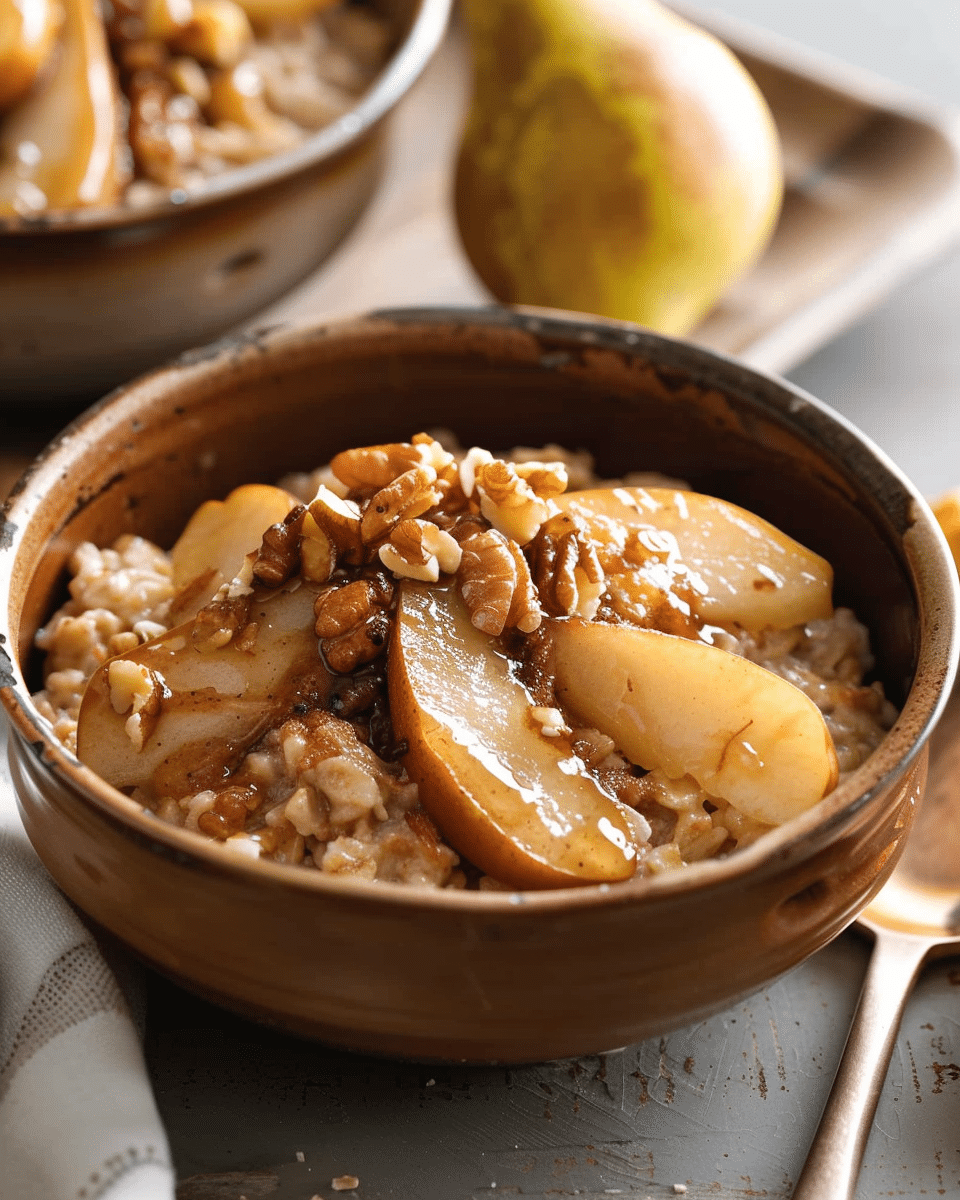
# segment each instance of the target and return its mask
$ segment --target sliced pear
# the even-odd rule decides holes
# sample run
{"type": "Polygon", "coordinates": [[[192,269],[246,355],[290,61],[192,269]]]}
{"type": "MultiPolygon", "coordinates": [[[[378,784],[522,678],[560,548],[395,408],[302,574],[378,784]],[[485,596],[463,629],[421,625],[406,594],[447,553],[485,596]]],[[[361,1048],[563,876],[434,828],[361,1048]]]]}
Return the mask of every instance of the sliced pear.
{"type": "Polygon", "coordinates": [[[256,638],[244,649],[231,642],[217,649],[199,648],[192,638],[195,622],[188,622],[123,655],[110,659],[93,675],[84,695],[78,720],[78,758],[116,788],[141,787],[148,795],[180,797],[219,781],[254,741],[302,702],[322,705],[330,694],[331,678],[321,661],[313,628],[317,588],[303,584],[291,589],[281,589],[251,603],[249,619],[257,624],[256,638]],[[137,667],[145,684],[154,691],[140,711],[150,719],[143,723],[136,721],[137,667]]]}
{"type": "Polygon", "coordinates": [[[634,626],[587,622],[572,618],[554,623],[556,688],[559,702],[584,722],[610,736],[629,760],[648,770],[659,769],[671,779],[690,775],[712,796],[722,798],[748,817],[776,826],[810,808],[835,787],[838,777],[837,755],[820,711],[804,693],[780,677],[749,660],[704,643],[634,626]]]}
{"type": "Polygon", "coordinates": [[[286,491],[269,485],[249,484],[236,488],[223,501],[211,500],[204,503],[195,511],[171,551],[171,561],[174,586],[180,593],[189,588],[189,596],[176,606],[181,620],[193,615],[210,600],[222,584],[233,580],[240,571],[247,555],[259,548],[264,532],[272,525],[283,521],[296,503],[286,491]]]}
{"type": "Polygon", "coordinates": [[[237,0],[251,21],[257,26],[268,26],[275,23],[302,20],[333,6],[339,0],[237,0]]]}
{"type": "Polygon", "coordinates": [[[0,112],[9,109],[29,91],[51,54],[62,19],[59,5],[52,0],[0,0],[0,112]]]}
{"type": "Polygon", "coordinates": [[[57,49],[42,79],[7,117],[0,132],[0,215],[28,215],[32,213],[116,203],[124,180],[125,160],[120,146],[121,118],[113,67],[97,0],[63,0],[64,24],[57,49]]]}
{"type": "Polygon", "coordinates": [[[624,548],[631,544],[637,557],[649,555],[647,562],[633,568],[641,583],[674,590],[687,601],[702,622],[735,623],[754,633],[764,628],[786,628],[832,614],[832,570],[828,562],[763,519],[732,503],[702,494],[665,488],[622,487],[571,492],[556,500],[563,510],[581,521],[598,544],[600,561],[607,575],[629,580],[630,570],[624,570],[624,548]]]}
{"type": "Polygon", "coordinates": [[[614,799],[604,792],[562,739],[550,740],[537,731],[530,713],[534,703],[490,638],[473,627],[463,602],[455,591],[402,582],[397,621],[391,640],[389,670],[391,709],[395,730],[410,745],[404,763],[420,789],[421,801],[456,850],[493,877],[515,887],[557,887],[623,880],[634,873],[637,859],[627,825],[614,799]]]}

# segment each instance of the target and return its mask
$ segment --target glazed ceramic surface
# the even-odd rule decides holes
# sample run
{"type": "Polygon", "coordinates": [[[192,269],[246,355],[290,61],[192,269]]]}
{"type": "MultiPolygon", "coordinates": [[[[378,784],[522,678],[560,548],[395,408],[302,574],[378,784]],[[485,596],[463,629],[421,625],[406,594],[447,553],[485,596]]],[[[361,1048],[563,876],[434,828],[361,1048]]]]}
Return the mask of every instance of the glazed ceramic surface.
{"type": "Polygon", "coordinates": [[[81,417],[42,456],[8,503],[0,561],[0,632],[12,767],[28,832],[53,876],[77,904],[161,971],[227,1006],[344,1047],[417,1058],[513,1062],[603,1051],[659,1034],[721,1009],[772,981],[837,935],[876,893],[896,861],[926,774],[925,741],[951,686],[957,653],[955,577],[942,537],[925,503],[873,446],[832,412],[795,389],[707,351],[622,326],[534,312],[404,310],[321,328],[278,331],[201,352],[135,383],[81,417]],[[592,450],[603,475],[656,469],[753,509],[828,558],[836,569],[836,602],[851,605],[871,628],[880,679],[903,713],[879,751],[818,808],[734,857],[620,885],[542,893],[427,892],[326,877],[302,868],[226,858],[218,847],[152,818],[94,776],[56,742],[28,698],[38,679],[31,638],[62,596],[65,561],[79,540],[105,542],[134,529],[168,546],[198,503],[239,483],[317,466],[345,446],[402,439],[442,425],[466,443],[496,448],[550,442],[592,450]]]}
{"type": "Polygon", "coordinates": [[[237,326],[299,283],[336,248],[364,211],[379,181],[386,146],[387,118],[419,76],[442,38],[452,0],[380,0],[378,6],[393,26],[395,52],[378,79],[356,107],[292,151],[225,173],[191,196],[173,192],[169,203],[149,208],[78,213],[74,217],[0,223],[0,406],[89,401],[189,347],[201,345],[237,326]]]}

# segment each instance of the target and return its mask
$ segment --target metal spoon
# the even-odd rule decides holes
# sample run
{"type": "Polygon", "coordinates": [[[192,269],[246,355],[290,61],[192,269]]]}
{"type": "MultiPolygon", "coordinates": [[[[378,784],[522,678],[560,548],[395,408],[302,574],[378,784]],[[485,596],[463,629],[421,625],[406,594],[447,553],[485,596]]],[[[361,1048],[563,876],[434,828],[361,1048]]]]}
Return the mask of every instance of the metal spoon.
{"type": "Polygon", "coordinates": [[[821,1121],[793,1195],[793,1200],[852,1200],[868,1138],[906,1003],[922,967],[931,958],[960,953],[960,688],[954,692],[933,735],[928,782],[901,859],[889,881],[856,922],[873,936],[874,946],[854,1021],[821,1121]]]}

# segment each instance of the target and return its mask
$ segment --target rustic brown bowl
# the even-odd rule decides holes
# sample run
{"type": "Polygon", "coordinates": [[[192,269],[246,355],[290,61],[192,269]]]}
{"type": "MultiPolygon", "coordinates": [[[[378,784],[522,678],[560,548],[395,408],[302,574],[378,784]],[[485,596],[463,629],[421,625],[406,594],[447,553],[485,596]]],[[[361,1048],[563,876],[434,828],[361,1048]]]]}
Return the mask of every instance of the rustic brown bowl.
{"type": "Polygon", "coordinates": [[[444,35],[452,0],[374,0],[391,25],[394,49],[388,64],[357,106],[295,149],[218,176],[192,195],[171,191],[169,201],[153,207],[86,211],[54,217],[0,222],[0,406],[88,402],[188,348],[201,345],[238,326],[299,283],[330,255],[363,213],[378,184],[384,160],[389,115],[417,79],[444,35]]]}
{"type": "Polygon", "coordinates": [[[13,773],[27,831],[50,872],[76,904],[165,974],[226,1006],[343,1047],[427,1059],[511,1062],[576,1055],[618,1047],[700,1019],[771,982],[838,934],[879,889],[897,858],[926,774],[926,739],[951,686],[957,653],[955,576],[944,541],[925,503],[887,460],[841,417],[790,386],[709,352],[626,326],[539,313],[486,310],[411,310],[378,314],[329,327],[274,332],[190,356],[131,385],[82,416],[40,458],[9,501],[0,547],[0,651],[13,773]],[[54,740],[29,698],[37,677],[30,641],[60,598],[67,556],[82,538],[102,543],[133,529],[169,545],[195,505],[247,479],[272,480],[286,470],[311,468],[345,446],[399,439],[439,424],[454,429],[465,443],[497,447],[550,441],[591,449],[604,473],[657,468],[765,515],[825,556],[836,568],[838,601],[852,605],[870,625],[884,685],[903,713],[877,753],[818,808],[736,856],[617,886],[517,894],[430,892],[326,877],[302,868],[228,858],[215,845],[154,819],[97,778],[54,740]]]}

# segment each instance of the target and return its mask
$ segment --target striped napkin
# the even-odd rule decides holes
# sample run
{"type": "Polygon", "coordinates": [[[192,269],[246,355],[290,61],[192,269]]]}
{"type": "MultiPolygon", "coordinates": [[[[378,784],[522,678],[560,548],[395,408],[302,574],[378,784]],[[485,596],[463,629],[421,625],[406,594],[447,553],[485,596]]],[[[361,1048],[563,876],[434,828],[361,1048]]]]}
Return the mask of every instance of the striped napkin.
{"type": "Polygon", "coordinates": [[[136,988],[109,966],[93,938],[43,868],[24,834],[7,768],[5,718],[0,713],[0,1200],[174,1200],[174,1180],[166,1137],[155,1105],[144,1061],[136,1012],[136,988]]]}

